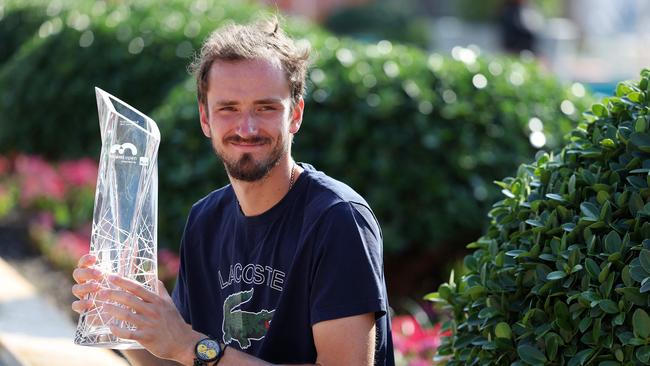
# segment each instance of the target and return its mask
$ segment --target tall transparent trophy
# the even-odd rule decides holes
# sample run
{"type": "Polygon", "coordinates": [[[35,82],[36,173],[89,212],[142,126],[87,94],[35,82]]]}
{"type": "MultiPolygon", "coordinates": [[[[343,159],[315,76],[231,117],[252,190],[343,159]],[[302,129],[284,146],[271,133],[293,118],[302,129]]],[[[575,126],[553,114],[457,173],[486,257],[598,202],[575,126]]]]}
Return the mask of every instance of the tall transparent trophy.
{"type": "MultiPolygon", "coordinates": [[[[96,255],[98,260],[95,266],[105,274],[101,283],[102,288],[114,287],[107,280],[107,275],[114,274],[137,281],[153,292],[157,292],[157,192],[158,188],[157,165],[157,156],[160,140],[160,131],[152,119],[115,97],[100,89],[95,88],[102,143],[95,199],[90,249],[90,253],[96,255]]],[[[118,349],[142,348],[137,342],[116,337],[110,332],[109,325],[115,325],[132,329],[132,325],[112,317],[103,311],[104,302],[97,300],[93,308],[81,314],[74,339],[75,344],[118,349]]],[[[88,296],[94,301],[95,294],[88,296]]]]}

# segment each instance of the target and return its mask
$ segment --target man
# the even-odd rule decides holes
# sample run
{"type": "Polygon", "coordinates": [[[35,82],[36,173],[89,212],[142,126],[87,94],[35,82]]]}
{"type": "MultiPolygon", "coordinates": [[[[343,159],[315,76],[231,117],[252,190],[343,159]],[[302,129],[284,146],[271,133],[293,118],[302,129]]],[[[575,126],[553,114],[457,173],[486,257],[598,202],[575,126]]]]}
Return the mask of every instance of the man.
{"type": "Polygon", "coordinates": [[[291,141],[301,126],[304,107],[303,95],[309,53],[298,49],[278,26],[277,20],[244,26],[229,25],[213,33],[205,43],[195,66],[201,128],[225,166],[231,184],[209,194],[194,205],[189,215],[181,245],[181,265],[176,286],[170,297],[161,285],[157,295],[126,279],[109,276],[119,290],[100,289],[97,282],[103,275],[92,266],[96,258],[89,255],[83,257],[73,275],[77,283],[72,292],[81,299],[73,303],[72,308],[80,313],[94,304],[84,296],[98,290],[97,299],[113,301],[126,307],[103,304],[106,313],[135,325],[135,330],[112,327],[112,332],[119,337],[138,341],[146,350],[123,352],[132,363],[140,365],[160,364],[213,365],[317,364],[322,365],[394,365],[385,281],[383,277],[382,238],[376,218],[365,201],[349,187],[306,164],[294,162],[291,156],[291,141]]]}

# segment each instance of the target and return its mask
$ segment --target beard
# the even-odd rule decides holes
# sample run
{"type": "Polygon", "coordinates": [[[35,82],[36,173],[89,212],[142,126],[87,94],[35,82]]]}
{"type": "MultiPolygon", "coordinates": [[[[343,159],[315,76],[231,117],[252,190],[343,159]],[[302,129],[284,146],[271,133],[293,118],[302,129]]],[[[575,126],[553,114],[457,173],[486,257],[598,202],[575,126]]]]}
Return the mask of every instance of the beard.
{"type": "MultiPolygon", "coordinates": [[[[243,181],[250,182],[258,181],[266,177],[273,168],[288,151],[288,147],[285,143],[285,138],[281,135],[269,155],[257,161],[251,153],[244,153],[238,158],[230,158],[213,143],[213,147],[216,154],[222,162],[227,172],[232,178],[243,181]]],[[[258,136],[245,139],[238,136],[231,136],[224,139],[224,145],[230,142],[238,143],[238,142],[270,144],[272,139],[258,136]]]]}

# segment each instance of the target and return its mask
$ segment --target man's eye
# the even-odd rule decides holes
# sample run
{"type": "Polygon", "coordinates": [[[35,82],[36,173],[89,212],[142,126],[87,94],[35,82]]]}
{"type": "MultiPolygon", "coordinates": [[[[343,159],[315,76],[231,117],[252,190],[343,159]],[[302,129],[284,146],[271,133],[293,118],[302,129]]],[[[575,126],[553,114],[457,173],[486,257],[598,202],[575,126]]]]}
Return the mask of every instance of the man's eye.
{"type": "Polygon", "coordinates": [[[261,111],[273,111],[277,110],[277,108],[273,106],[262,106],[258,109],[261,111]]]}
{"type": "Polygon", "coordinates": [[[220,111],[227,112],[229,112],[237,110],[233,107],[228,106],[224,107],[222,107],[218,110],[220,111]]]}

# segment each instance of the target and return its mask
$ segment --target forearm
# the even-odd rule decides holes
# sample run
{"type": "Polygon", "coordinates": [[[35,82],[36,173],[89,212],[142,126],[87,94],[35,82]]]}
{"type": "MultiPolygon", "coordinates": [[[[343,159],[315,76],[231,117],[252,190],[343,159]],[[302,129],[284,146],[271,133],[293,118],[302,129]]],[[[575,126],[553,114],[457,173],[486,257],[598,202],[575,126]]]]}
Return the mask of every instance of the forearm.
{"type": "Polygon", "coordinates": [[[161,359],[153,355],[146,350],[142,349],[140,350],[122,350],[121,352],[127,359],[132,366],[151,366],[155,365],[170,366],[179,366],[180,364],[174,361],[161,359]]]}
{"type": "MultiPolygon", "coordinates": [[[[219,361],[218,365],[221,366],[280,366],[282,365],[274,365],[255,357],[230,347],[228,347],[225,351],[223,358],[219,361]]],[[[301,365],[292,365],[295,366],[321,366],[317,364],[303,364],[301,365]]]]}

